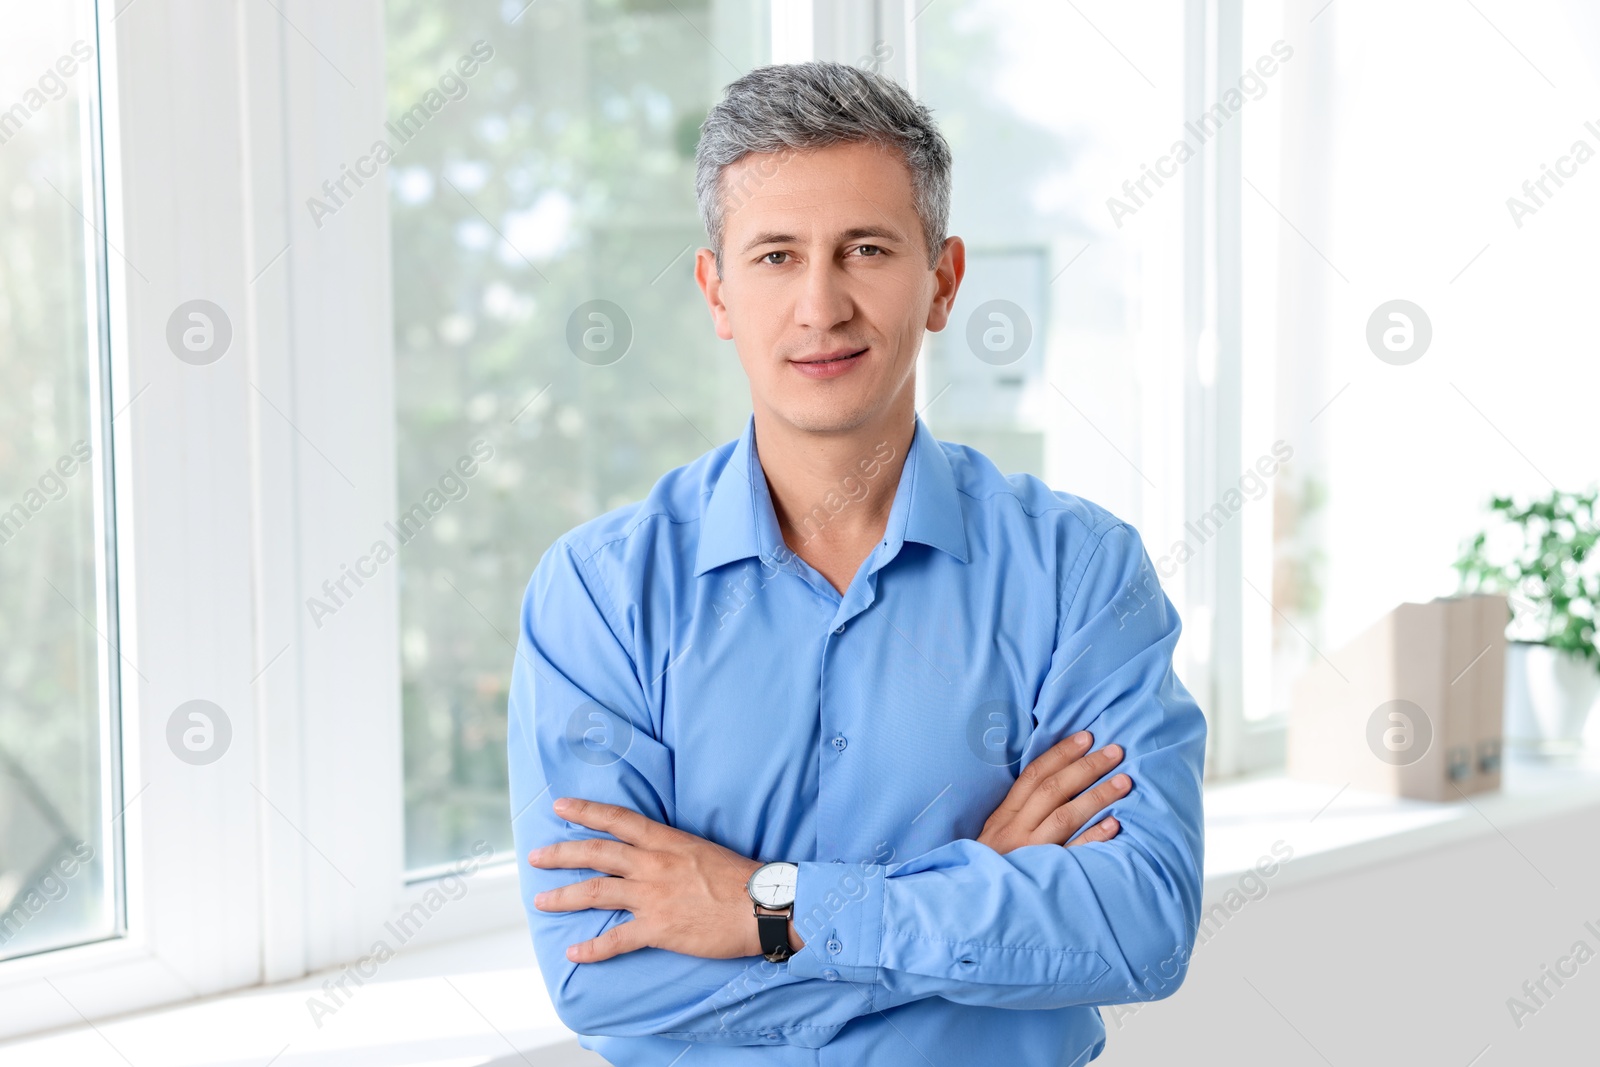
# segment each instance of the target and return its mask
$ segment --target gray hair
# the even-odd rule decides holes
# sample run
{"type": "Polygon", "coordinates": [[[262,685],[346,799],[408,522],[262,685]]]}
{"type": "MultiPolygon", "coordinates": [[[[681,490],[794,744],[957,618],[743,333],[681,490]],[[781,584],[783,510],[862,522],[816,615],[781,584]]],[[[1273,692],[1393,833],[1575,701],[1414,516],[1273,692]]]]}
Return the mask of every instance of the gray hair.
{"type": "MultiPolygon", "coordinates": [[[[930,270],[936,265],[946,236],[951,200],[951,152],[928,107],[917,102],[901,85],[875,72],[836,62],[811,61],[758,67],[727,86],[723,99],[712,108],[701,127],[696,152],[696,189],[698,204],[721,273],[726,200],[721,180],[724,169],[751,153],[777,154],[745,176],[745,182],[767,180],[793,152],[850,142],[868,141],[899,149],[911,174],[914,200],[927,246],[930,270]]],[[[748,188],[730,190],[736,195],[746,195],[748,188]]]]}

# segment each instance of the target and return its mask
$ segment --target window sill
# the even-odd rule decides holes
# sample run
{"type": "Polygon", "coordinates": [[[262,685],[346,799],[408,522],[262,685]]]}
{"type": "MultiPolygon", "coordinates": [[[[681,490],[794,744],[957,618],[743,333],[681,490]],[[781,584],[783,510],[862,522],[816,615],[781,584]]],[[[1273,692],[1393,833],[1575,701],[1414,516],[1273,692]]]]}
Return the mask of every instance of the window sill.
{"type": "Polygon", "coordinates": [[[1293,858],[1270,877],[1274,888],[1402,858],[1424,850],[1491,834],[1585,808],[1600,807],[1600,752],[1578,758],[1551,761],[1509,752],[1500,789],[1453,802],[1416,801],[1290,779],[1277,772],[1208,785],[1205,790],[1206,819],[1205,896],[1208,901],[1230,889],[1241,889],[1240,879],[1261,861],[1283,860],[1286,845],[1293,858]]]}
{"type": "Polygon", "coordinates": [[[159,1063],[182,1067],[220,1064],[283,1067],[333,1067],[337,1065],[435,1067],[508,1067],[525,1064],[521,1052],[543,1067],[577,1067],[604,1063],[582,1048],[557,1017],[545,991],[525,928],[474,936],[443,945],[401,951],[358,987],[351,979],[338,1007],[323,985],[343,973],[335,969],[296,981],[232,992],[172,1006],[0,1045],[0,1064],[69,1063],[91,1067],[159,1063]],[[314,1002],[327,1007],[313,1016],[314,1002]]]}
{"type": "MultiPolygon", "coordinates": [[[[335,1007],[323,985],[340,972],[225,994],[0,1046],[0,1062],[63,1062],[124,1067],[126,1062],[189,1065],[226,1063],[305,1067],[340,1064],[487,1067],[523,1063],[519,1053],[538,1051],[538,1063],[558,1067],[598,1064],[556,1017],[543,985],[525,929],[517,927],[401,952],[335,1007]],[[313,1018],[313,1000],[334,1008],[313,1018]]],[[[1600,805],[1600,753],[1581,761],[1549,762],[1514,756],[1507,760],[1502,790],[1449,804],[1412,801],[1266,775],[1207,786],[1205,795],[1207,832],[1205,898],[1213,901],[1233,889],[1250,896],[1254,883],[1242,881],[1261,859],[1283,861],[1285,844],[1294,856],[1269,877],[1275,888],[1410,856],[1427,849],[1504,831],[1521,824],[1600,805]]]]}

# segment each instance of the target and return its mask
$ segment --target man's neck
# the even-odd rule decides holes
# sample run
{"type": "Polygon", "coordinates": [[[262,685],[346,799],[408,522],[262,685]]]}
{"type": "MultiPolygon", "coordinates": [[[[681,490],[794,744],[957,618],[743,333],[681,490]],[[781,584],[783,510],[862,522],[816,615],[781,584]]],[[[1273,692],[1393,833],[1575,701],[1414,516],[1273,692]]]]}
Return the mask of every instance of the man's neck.
{"type": "Polygon", "coordinates": [[[891,414],[857,429],[839,434],[820,434],[802,430],[774,417],[765,418],[759,409],[755,415],[758,454],[782,533],[788,546],[810,562],[807,546],[824,553],[846,552],[864,558],[871,545],[883,536],[897,487],[915,431],[915,408],[897,405],[891,414]]]}

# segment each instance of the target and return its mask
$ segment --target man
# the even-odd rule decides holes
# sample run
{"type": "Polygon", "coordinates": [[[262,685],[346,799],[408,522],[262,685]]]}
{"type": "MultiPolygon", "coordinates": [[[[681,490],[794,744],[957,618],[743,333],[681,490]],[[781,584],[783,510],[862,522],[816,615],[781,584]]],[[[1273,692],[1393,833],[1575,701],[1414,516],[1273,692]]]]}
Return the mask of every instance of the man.
{"type": "Polygon", "coordinates": [[[950,154],[927,109],[887,79],[835,63],[762,67],[733,83],[701,128],[698,192],[712,248],[700,250],[695,270],[719,337],[735,341],[755,409],[742,437],[664,475],[646,499],[577,527],[545,553],[526,591],[508,712],[512,808],[524,901],[542,972],[560,1017],[613,1064],[1078,1064],[1099,1054],[1106,1034],[1095,1006],[1168,996],[1185,975],[1200,905],[1203,715],[1170,667],[1180,624],[1135,530],[1098,506],[1024,475],[1004,476],[976,450],[934,440],[913,408],[915,361],[925,332],[946,327],[965,265],[961,239],[947,236],[950,154]]]}

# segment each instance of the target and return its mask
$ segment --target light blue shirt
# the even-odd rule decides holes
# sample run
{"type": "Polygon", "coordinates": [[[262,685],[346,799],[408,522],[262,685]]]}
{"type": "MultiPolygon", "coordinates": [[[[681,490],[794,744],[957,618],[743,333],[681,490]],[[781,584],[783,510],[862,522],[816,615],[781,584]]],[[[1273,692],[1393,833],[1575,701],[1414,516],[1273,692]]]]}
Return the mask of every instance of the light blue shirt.
{"type": "MultiPolygon", "coordinates": [[[[631,917],[624,911],[539,912],[532,896],[597,872],[521,867],[521,891],[540,967],[559,1016],[592,1048],[617,1065],[761,1064],[895,1067],[984,1063],[1078,1067],[1100,1053],[1106,1036],[1096,1005],[1158,999],[1175,990],[1186,972],[1201,903],[1203,715],[1171,667],[1181,625],[1135,529],[1100,507],[1026,475],[1004,476],[977,450],[936,440],[919,418],[883,535],[842,594],[784,544],[757,454],[753,416],[742,437],[664,475],[646,498],[572,529],[544,554],[525,592],[509,704],[509,774],[516,850],[601,834],[555,816],[551,801],[565,795],[622,805],[756,859],[799,863],[795,922],[807,945],[782,965],[750,958],[708,960],[650,948],[589,965],[568,962],[565,949],[631,917]],[[1078,729],[1123,746],[1133,792],[1110,807],[1122,826],[1114,840],[1080,846],[1032,845],[1002,856],[975,840],[1023,766],[1078,729]]],[[[859,502],[895,454],[885,441],[809,514],[808,536],[859,502]]]]}

